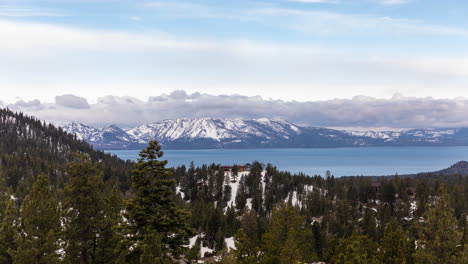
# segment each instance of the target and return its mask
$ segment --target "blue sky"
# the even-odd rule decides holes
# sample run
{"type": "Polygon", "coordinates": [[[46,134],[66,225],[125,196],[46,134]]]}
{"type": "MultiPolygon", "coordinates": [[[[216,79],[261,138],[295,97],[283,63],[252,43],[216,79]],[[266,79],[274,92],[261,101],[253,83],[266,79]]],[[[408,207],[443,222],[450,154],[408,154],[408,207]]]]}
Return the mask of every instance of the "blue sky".
{"type": "Polygon", "coordinates": [[[327,100],[335,98],[351,98],[358,95],[386,98],[399,94],[416,97],[454,98],[459,96],[468,97],[468,0],[329,0],[216,1],[71,0],[0,0],[0,30],[5,41],[0,41],[0,70],[3,76],[0,80],[0,87],[4,95],[1,101],[12,102],[20,99],[50,101],[57,95],[70,93],[95,101],[104,95],[131,96],[144,100],[149,97],[177,90],[215,94],[227,94],[260,95],[265,98],[305,101],[327,100]]]}

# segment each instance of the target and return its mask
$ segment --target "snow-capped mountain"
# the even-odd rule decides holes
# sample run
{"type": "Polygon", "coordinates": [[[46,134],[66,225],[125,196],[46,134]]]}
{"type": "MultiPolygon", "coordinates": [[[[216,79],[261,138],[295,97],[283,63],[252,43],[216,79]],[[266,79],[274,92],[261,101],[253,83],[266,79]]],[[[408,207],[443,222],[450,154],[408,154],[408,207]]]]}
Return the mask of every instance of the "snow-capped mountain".
{"type": "Polygon", "coordinates": [[[115,125],[110,125],[100,128],[93,127],[75,122],[73,122],[63,126],[63,129],[68,132],[76,135],[78,139],[86,141],[94,146],[99,149],[124,149],[139,148],[140,146],[132,136],[122,129],[115,125]]]}
{"type": "Polygon", "coordinates": [[[258,137],[271,140],[277,137],[287,139],[290,134],[296,134],[300,133],[300,128],[292,124],[285,121],[275,121],[267,119],[250,120],[232,119],[218,119],[203,118],[199,119],[187,119],[167,120],[160,123],[141,125],[127,131],[131,135],[141,143],[145,143],[152,138],[156,138],[162,141],[172,141],[182,139],[192,140],[201,139],[211,139],[219,142],[225,140],[238,140],[251,137],[258,137]]]}
{"type": "Polygon", "coordinates": [[[141,125],[125,130],[115,125],[110,125],[102,128],[98,128],[74,122],[64,126],[64,130],[77,135],[79,139],[86,140],[97,148],[104,149],[136,149],[143,148],[150,139],[156,139],[167,149],[196,149],[219,148],[299,148],[375,146],[468,145],[468,129],[418,129],[400,132],[388,131],[381,132],[369,131],[364,132],[358,131],[348,131],[314,127],[302,127],[283,120],[273,120],[264,118],[252,120],[200,118],[201,119],[186,119],[166,120],[161,122],[141,125]]]}

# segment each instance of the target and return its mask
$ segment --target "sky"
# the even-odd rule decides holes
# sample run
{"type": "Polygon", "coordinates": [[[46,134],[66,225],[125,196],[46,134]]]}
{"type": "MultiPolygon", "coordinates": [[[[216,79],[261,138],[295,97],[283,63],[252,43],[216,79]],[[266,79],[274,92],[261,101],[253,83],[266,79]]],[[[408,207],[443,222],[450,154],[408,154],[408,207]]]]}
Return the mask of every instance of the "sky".
{"type": "MultiPolygon", "coordinates": [[[[100,109],[111,97],[125,112],[127,101],[138,102],[139,116],[130,117],[126,123],[157,121],[167,117],[193,117],[210,114],[219,117],[258,117],[287,118],[310,125],[379,127],[452,126],[468,125],[468,119],[457,113],[468,108],[468,48],[468,1],[440,0],[227,0],[170,0],[0,0],[0,105],[15,108],[53,121],[66,119],[65,114],[90,123],[123,122],[120,118],[96,114],[90,117],[89,109],[100,109]],[[241,98],[260,102],[267,107],[279,102],[282,106],[270,112],[259,109],[216,108],[200,103],[194,108],[200,98],[227,98],[233,102],[241,98]],[[170,95],[183,93],[188,97],[199,94],[204,96],[177,101],[190,106],[176,115],[153,111],[154,98],[174,99],[170,95]],[[345,112],[350,101],[357,112],[367,113],[352,122],[328,115],[311,118],[312,104],[345,112]],[[443,113],[430,108],[409,109],[402,106],[414,101],[444,105],[443,113]],[[397,111],[408,118],[393,116],[384,119],[381,113],[397,111]],[[393,107],[397,100],[401,109],[382,108],[393,107]]],[[[160,102],[157,109],[164,111],[178,111],[172,108],[160,108],[160,102]]]]}

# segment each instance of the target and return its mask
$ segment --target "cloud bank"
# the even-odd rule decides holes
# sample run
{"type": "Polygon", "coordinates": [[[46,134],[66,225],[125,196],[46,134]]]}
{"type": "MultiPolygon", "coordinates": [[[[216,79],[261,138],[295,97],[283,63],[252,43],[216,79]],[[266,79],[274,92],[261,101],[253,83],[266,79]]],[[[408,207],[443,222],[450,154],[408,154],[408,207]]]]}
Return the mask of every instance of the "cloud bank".
{"type": "Polygon", "coordinates": [[[55,98],[55,104],[61,106],[71,108],[83,109],[84,108],[89,108],[89,105],[86,99],[81,97],[76,96],[71,94],[65,94],[67,95],[57,96],[55,98]]]}
{"type": "Polygon", "coordinates": [[[67,95],[57,96],[55,103],[43,103],[36,100],[26,102],[21,100],[13,104],[6,105],[11,109],[24,112],[57,124],[64,124],[72,121],[76,121],[94,125],[116,124],[125,127],[130,127],[138,124],[155,122],[167,119],[211,117],[216,118],[233,118],[252,119],[265,117],[275,119],[284,119],[301,125],[331,127],[357,127],[366,129],[385,128],[401,129],[407,128],[458,127],[468,126],[468,98],[444,99],[406,97],[397,94],[389,99],[380,99],[364,96],[357,96],[351,99],[337,99],[322,101],[311,101],[303,102],[265,99],[259,96],[229,95],[213,95],[205,93],[188,93],[182,90],[177,90],[170,93],[150,97],[145,101],[130,97],[107,96],[99,98],[96,103],[91,104],[84,98],[73,95],[67,95]]]}

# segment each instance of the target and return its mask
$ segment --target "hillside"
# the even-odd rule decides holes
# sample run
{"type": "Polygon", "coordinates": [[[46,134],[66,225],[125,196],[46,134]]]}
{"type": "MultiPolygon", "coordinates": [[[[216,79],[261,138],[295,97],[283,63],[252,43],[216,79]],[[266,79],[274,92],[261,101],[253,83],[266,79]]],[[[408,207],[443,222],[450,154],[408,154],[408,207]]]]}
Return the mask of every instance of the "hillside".
{"type": "Polygon", "coordinates": [[[115,125],[109,125],[101,128],[89,126],[84,124],[73,122],[64,126],[64,130],[70,133],[76,134],[78,138],[83,139],[99,149],[142,149],[150,139],[156,139],[167,149],[205,149],[228,148],[318,148],[350,147],[389,146],[468,146],[468,129],[464,128],[430,129],[417,129],[397,132],[393,131],[378,132],[374,131],[349,131],[315,127],[300,126],[284,120],[272,120],[264,118],[252,120],[200,118],[201,119],[185,119],[167,120],[156,123],[139,125],[133,128],[123,129],[115,125]]]}
{"type": "MultiPolygon", "coordinates": [[[[267,222],[271,225],[276,221],[289,222],[285,218],[273,220],[280,209],[286,211],[284,217],[292,219],[298,216],[294,210],[288,211],[280,204],[290,205],[299,213],[306,226],[298,229],[305,233],[312,232],[312,236],[301,243],[313,245],[311,250],[315,253],[310,256],[306,254],[301,256],[309,261],[299,263],[311,263],[315,261],[324,261],[328,263],[334,263],[335,250],[332,245],[337,237],[349,237],[356,231],[384,244],[382,238],[386,224],[396,224],[407,230],[417,229],[419,223],[424,222],[429,205],[438,196],[438,188],[441,183],[448,185],[455,215],[458,219],[463,218],[468,209],[467,196],[463,195],[468,189],[468,177],[460,177],[453,175],[435,175],[431,177],[416,177],[412,178],[392,177],[350,177],[336,178],[332,176],[324,178],[280,171],[271,164],[263,165],[254,161],[247,171],[239,171],[236,167],[226,168],[214,164],[187,168],[183,166],[173,169],[178,183],[176,190],[178,195],[190,206],[193,215],[192,224],[198,232],[191,240],[189,247],[198,252],[206,262],[236,249],[236,245],[232,242],[238,235],[235,230],[242,228],[253,242],[247,245],[263,247],[270,246],[268,239],[271,232],[281,232],[261,226],[267,222]],[[236,222],[236,216],[240,221],[236,222]]],[[[287,248],[286,239],[278,237],[282,242],[280,248],[287,248]]],[[[254,257],[252,263],[259,263],[254,257]]]]}
{"type": "Polygon", "coordinates": [[[26,116],[21,113],[15,113],[7,109],[0,109],[0,178],[5,180],[6,184],[19,196],[23,196],[31,186],[36,176],[42,173],[49,175],[52,182],[56,185],[61,186],[68,180],[64,174],[66,164],[70,159],[73,152],[82,152],[90,155],[91,159],[95,161],[99,161],[100,165],[104,172],[104,180],[111,181],[119,184],[122,189],[129,189],[129,175],[132,164],[121,160],[116,157],[103,152],[94,150],[93,147],[86,142],[78,139],[75,135],[67,133],[61,128],[42,122],[34,117],[26,116]]]}

